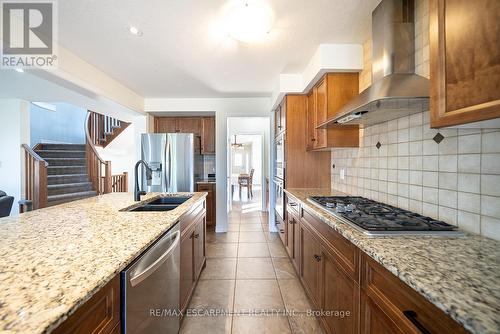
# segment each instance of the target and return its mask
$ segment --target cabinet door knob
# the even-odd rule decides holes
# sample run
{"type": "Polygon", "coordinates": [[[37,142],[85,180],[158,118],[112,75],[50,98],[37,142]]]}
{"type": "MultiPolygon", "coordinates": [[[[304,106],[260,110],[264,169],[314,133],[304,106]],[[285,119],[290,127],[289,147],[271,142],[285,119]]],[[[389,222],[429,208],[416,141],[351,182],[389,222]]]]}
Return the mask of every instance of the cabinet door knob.
{"type": "Polygon", "coordinates": [[[314,258],[317,262],[320,262],[322,258],[320,255],[316,255],[315,253],[314,258]]]}
{"type": "Polygon", "coordinates": [[[314,138],[312,138],[311,141],[313,141],[313,142],[317,140],[314,138]]]}
{"type": "Polygon", "coordinates": [[[198,232],[197,234],[192,235],[194,236],[194,238],[198,238],[199,236],[198,232]]]}

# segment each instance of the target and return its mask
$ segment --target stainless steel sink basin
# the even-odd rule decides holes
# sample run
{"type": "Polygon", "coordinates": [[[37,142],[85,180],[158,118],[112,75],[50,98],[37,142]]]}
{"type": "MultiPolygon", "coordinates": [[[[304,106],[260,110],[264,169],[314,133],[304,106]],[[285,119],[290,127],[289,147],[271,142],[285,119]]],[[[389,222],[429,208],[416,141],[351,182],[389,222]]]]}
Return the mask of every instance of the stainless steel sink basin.
{"type": "Polygon", "coordinates": [[[191,198],[191,196],[177,196],[175,197],[161,197],[157,199],[134,208],[125,210],[131,212],[139,212],[170,211],[174,209],[191,198]]]}
{"type": "Polygon", "coordinates": [[[161,197],[153,201],[147,203],[147,205],[177,205],[177,206],[185,202],[191,198],[193,196],[178,196],[174,197],[161,197]]]}

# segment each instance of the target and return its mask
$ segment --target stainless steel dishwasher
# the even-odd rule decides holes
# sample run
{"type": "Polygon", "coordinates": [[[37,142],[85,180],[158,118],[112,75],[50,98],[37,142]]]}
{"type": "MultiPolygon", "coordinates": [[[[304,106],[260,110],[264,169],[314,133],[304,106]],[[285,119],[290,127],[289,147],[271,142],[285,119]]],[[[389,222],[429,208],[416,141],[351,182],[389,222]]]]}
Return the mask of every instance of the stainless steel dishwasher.
{"type": "Polygon", "coordinates": [[[179,300],[180,268],[180,234],[179,223],[177,223],[162,236],[129,266],[121,274],[122,308],[121,306],[122,333],[131,334],[139,333],[144,334],[154,333],[171,334],[178,333],[180,320],[179,300]]]}

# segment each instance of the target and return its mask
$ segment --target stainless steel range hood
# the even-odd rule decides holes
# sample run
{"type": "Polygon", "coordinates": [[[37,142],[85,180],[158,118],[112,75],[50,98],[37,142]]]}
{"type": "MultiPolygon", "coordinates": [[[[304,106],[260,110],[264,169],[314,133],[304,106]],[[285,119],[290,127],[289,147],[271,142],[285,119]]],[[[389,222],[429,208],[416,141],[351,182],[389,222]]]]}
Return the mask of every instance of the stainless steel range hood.
{"type": "Polygon", "coordinates": [[[365,90],[341,109],[339,116],[331,123],[341,123],[371,125],[429,109],[429,80],[415,74],[415,55],[414,0],[383,0],[372,13],[372,38],[373,46],[372,69],[372,85],[365,90]]]}

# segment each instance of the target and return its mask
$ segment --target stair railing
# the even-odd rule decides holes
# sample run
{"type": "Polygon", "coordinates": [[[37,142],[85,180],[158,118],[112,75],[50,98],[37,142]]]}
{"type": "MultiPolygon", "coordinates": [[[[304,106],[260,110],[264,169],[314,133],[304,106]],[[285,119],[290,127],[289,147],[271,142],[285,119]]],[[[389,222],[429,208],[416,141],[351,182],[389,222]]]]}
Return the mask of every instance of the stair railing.
{"type": "Polygon", "coordinates": [[[122,132],[130,125],[130,123],[121,121],[115,118],[105,115],[97,113],[92,111],[88,111],[89,123],[88,125],[90,141],[92,142],[94,146],[106,147],[109,144],[122,132]]]}
{"type": "Polygon", "coordinates": [[[25,167],[24,171],[25,179],[25,202],[31,202],[33,211],[47,206],[47,168],[49,164],[42,158],[27,144],[21,144],[25,154],[25,167]]]}
{"type": "Polygon", "coordinates": [[[90,111],[88,111],[85,124],[86,142],[86,156],[87,170],[94,189],[99,195],[109,193],[112,191],[111,161],[104,161],[98,153],[95,147],[96,141],[99,142],[99,132],[104,129],[104,116],[90,111]]]}
{"type": "Polygon", "coordinates": [[[128,192],[128,174],[129,173],[125,172],[123,174],[115,175],[112,176],[112,183],[111,188],[112,186],[112,192],[128,192]]]}

